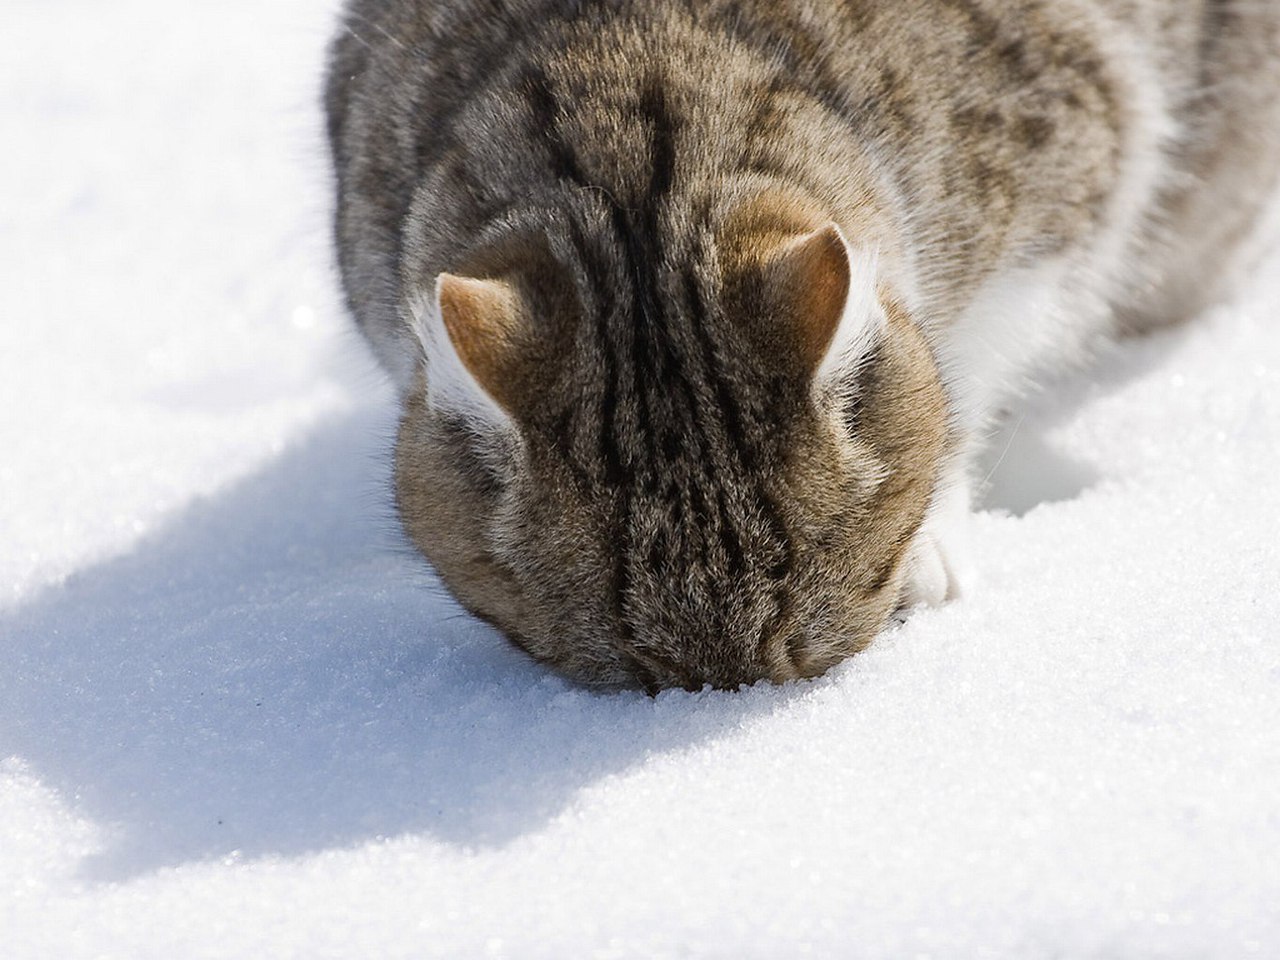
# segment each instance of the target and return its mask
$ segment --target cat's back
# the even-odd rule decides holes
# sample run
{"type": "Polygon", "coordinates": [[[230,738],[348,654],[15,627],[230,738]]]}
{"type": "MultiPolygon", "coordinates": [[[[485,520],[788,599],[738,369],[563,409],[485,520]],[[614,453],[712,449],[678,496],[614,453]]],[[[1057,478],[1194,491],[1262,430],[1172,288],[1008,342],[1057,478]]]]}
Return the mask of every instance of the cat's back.
{"type": "Polygon", "coordinates": [[[1150,0],[1143,11],[1162,39],[1155,55],[1163,76],[1173,130],[1165,155],[1167,174],[1154,217],[1143,239],[1144,256],[1139,259],[1133,287],[1141,292],[1121,308],[1121,319],[1137,330],[1184,319],[1229,294],[1260,253],[1276,241],[1275,197],[1280,178],[1280,3],[1249,0],[1150,0]]]}
{"type": "MultiPolygon", "coordinates": [[[[470,109],[482,95],[491,113],[528,97],[530,71],[556,57],[576,75],[556,109],[585,118],[574,125],[627,167],[631,145],[610,135],[609,97],[588,95],[648,73],[689,92],[680,108],[732,114],[747,97],[776,121],[751,128],[760,151],[708,120],[707,154],[784,154],[796,121],[783,115],[799,96],[836,118],[894,176],[903,195],[909,246],[948,248],[944,256],[921,257],[929,306],[945,313],[963,303],[974,283],[1001,263],[1086,241],[1120,210],[1127,255],[1134,317],[1179,315],[1209,299],[1228,258],[1252,229],[1280,162],[1280,3],[1229,0],[352,0],[332,50],[325,102],[339,182],[338,247],[349,298],[358,321],[392,372],[413,350],[395,310],[405,220],[426,176],[468,140],[491,136],[490,116],[470,109]]],[[[534,151],[536,114],[503,142],[479,144],[468,163],[493,163],[495,154],[534,151]]],[[[801,158],[810,165],[839,165],[835,155],[801,158]]],[[[509,179],[517,190],[525,173],[516,164],[509,179]]]]}

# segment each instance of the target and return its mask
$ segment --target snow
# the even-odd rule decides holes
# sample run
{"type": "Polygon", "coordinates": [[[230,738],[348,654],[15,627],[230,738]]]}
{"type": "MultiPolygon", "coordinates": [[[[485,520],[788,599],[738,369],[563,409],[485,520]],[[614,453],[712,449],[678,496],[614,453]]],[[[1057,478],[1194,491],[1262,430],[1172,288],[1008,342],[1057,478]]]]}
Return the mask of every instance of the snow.
{"type": "Polygon", "coordinates": [[[334,3],[268,0],[176,5],[150,0],[10,0],[0,41],[0,303],[0,531],[0,953],[9,958],[392,957],[1236,957],[1280,955],[1280,494],[1280,264],[1198,324],[1115,350],[1090,372],[1051,389],[995,443],[988,509],[976,521],[980,590],[887,632],[870,651],[814,682],[728,693],[598,694],[575,688],[524,659],[460,611],[398,536],[386,489],[393,402],[342,316],[326,243],[327,189],[314,90],[334,3]]]}

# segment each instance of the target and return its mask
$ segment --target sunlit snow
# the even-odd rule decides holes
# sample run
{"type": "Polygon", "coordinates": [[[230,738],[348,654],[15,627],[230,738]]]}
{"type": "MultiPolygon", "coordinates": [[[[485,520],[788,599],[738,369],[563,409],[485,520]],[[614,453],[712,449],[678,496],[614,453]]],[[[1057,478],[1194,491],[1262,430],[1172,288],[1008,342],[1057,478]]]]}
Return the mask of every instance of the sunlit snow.
{"type": "Polygon", "coordinates": [[[317,84],[334,3],[273,0],[180,4],[144,0],[9,0],[0,36],[0,652],[0,955],[9,958],[389,957],[638,958],[1270,957],[1280,954],[1280,266],[1194,326],[1121,348],[1034,402],[992,446],[990,489],[976,531],[981,588],[957,605],[917,616],[820,681],[728,693],[597,694],[574,687],[534,665],[462,613],[399,537],[388,497],[387,454],[396,414],[389,393],[342,314],[327,245],[328,179],[319,131],[317,84]]]}

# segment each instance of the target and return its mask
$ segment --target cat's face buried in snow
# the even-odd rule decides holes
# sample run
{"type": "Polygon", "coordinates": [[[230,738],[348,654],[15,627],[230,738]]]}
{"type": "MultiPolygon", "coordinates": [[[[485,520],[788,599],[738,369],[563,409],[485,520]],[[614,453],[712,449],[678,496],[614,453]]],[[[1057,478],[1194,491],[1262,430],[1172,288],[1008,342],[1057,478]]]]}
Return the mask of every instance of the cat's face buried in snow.
{"type": "Polygon", "coordinates": [[[817,675],[867,645],[902,601],[911,549],[931,497],[946,443],[944,403],[935,365],[917,330],[834,226],[755,225],[724,241],[715,271],[686,265],[680,275],[654,274],[659,293],[600,301],[580,289],[542,241],[484,253],[464,275],[442,274],[416,309],[429,363],[406,402],[397,449],[397,500],[408,532],[461,601],[534,657],[583,682],[615,686],[701,688],[817,675]]]}
{"type": "Polygon", "coordinates": [[[431,0],[352,0],[325,88],[337,180],[339,260],[352,313],[406,402],[397,458],[397,493],[406,528],[460,599],[538,657],[583,680],[662,687],[813,675],[864,645],[898,604],[951,596],[957,587],[956,536],[972,461],[994,416],[1041,375],[1065,369],[1118,328],[1162,325],[1214,301],[1275,186],[1280,163],[1278,5],[1169,0],[845,3],[838,0],[537,4],[431,0]]]}

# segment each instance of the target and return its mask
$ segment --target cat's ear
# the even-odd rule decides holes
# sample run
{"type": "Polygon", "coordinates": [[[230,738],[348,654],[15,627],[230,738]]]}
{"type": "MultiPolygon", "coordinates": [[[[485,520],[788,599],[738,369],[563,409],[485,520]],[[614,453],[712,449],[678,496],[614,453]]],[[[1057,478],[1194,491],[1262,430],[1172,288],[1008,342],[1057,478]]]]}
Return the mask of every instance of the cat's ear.
{"type": "Polygon", "coordinates": [[[853,248],[835,223],[810,232],[789,238],[774,249],[764,265],[766,282],[780,299],[783,315],[791,325],[797,358],[804,372],[812,376],[816,386],[830,385],[858,366],[873,347],[886,321],[877,293],[876,261],[873,252],[853,248]]]}
{"type": "Polygon", "coordinates": [[[443,273],[437,277],[433,290],[418,309],[417,324],[425,355],[428,402],[433,406],[491,426],[508,426],[517,401],[513,390],[518,350],[517,341],[523,308],[518,290],[503,280],[473,278],[443,273]]]}
{"type": "Polygon", "coordinates": [[[508,283],[496,280],[475,279],[444,273],[437,278],[437,297],[443,326],[459,358],[478,384],[503,406],[509,406],[503,390],[508,366],[515,351],[514,338],[516,334],[519,315],[518,294],[508,283]]]}

